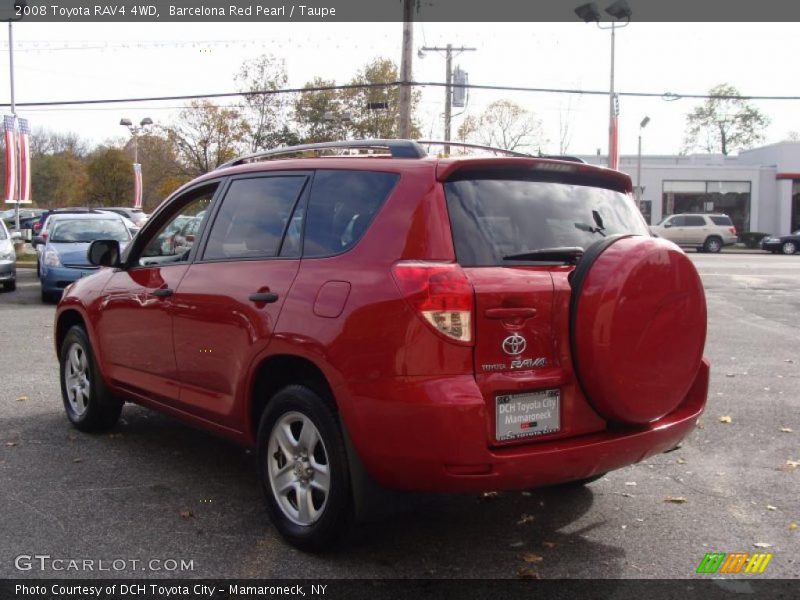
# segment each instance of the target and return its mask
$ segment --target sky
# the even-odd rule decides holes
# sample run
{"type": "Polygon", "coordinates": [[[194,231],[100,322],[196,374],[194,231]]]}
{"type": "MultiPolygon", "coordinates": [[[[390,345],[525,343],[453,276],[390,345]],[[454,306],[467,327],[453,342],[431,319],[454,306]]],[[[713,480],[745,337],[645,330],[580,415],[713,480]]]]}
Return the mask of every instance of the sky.
{"type": "MultiPolygon", "coordinates": [[[[23,21],[14,24],[14,81],[16,102],[121,98],[235,92],[234,75],[243,61],[267,53],[285,59],[290,87],[300,87],[315,76],[346,83],[360,67],[379,55],[399,62],[403,27],[398,23],[33,23],[23,21]]],[[[790,60],[800,54],[800,37],[795,23],[631,23],[616,34],[616,90],[659,93],[704,93],[715,84],[730,83],[747,95],[798,95],[790,60]]],[[[468,72],[471,84],[608,91],[610,67],[610,33],[577,21],[573,23],[415,23],[413,77],[416,81],[445,81],[445,57],[431,52],[420,60],[415,51],[422,46],[471,46],[478,50],[459,55],[453,62],[468,72]]],[[[558,152],[561,127],[568,124],[570,154],[607,152],[608,96],[471,90],[466,113],[476,115],[494,100],[509,99],[534,112],[542,122],[546,142],[542,149],[546,153],[558,152]]],[[[128,135],[118,121],[124,116],[136,122],[148,116],[161,125],[173,121],[183,102],[168,101],[75,107],[36,108],[18,107],[18,114],[29,119],[33,128],[76,132],[94,144],[128,135]]],[[[621,97],[620,102],[620,153],[636,154],[640,120],[651,117],[643,135],[643,154],[674,154],[682,149],[686,115],[701,100],[621,97]]],[[[793,131],[800,131],[800,101],[754,101],[771,120],[765,143],[779,142],[793,131]]],[[[443,88],[424,88],[417,117],[424,137],[443,138],[443,88]]],[[[10,103],[7,34],[1,34],[0,102],[10,103]]],[[[463,114],[452,120],[455,133],[463,114]]]]}

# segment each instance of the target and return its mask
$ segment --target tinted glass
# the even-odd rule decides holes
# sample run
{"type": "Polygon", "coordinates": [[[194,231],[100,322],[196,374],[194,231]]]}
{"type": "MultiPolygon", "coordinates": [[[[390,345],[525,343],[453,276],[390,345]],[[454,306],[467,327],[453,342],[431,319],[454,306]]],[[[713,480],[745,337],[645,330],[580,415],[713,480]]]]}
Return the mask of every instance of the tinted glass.
{"type": "Polygon", "coordinates": [[[304,256],[329,256],[343,252],[350,248],[362,237],[399,178],[398,174],[360,171],[323,171],[316,172],[309,202],[307,222],[305,227],[304,256]]]}
{"type": "Polygon", "coordinates": [[[101,239],[124,241],[129,241],[131,236],[121,219],[63,219],[55,222],[49,241],[56,243],[83,243],[101,239]]]}
{"type": "Polygon", "coordinates": [[[713,223],[719,226],[732,226],[732,222],[730,218],[726,216],[711,216],[710,218],[713,223]]]}
{"type": "Polygon", "coordinates": [[[208,260],[277,257],[283,234],[295,203],[307,180],[306,176],[276,176],[233,180],[213,224],[203,258],[208,260]]]}
{"type": "Polygon", "coordinates": [[[502,257],[526,253],[547,248],[570,247],[586,248],[595,242],[613,234],[629,234],[650,235],[641,216],[630,198],[623,193],[598,187],[539,181],[504,179],[467,179],[446,183],[445,188],[458,262],[465,266],[509,265],[502,257]]]}
{"type": "Polygon", "coordinates": [[[685,216],[685,226],[696,227],[701,227],[706,225],[705,219],[700,216],[685,216]]]}
{"type": "Polygon", "coordinates": [[[0,224],[0,240],[4,240],[7,239],[6,230],[5,226],[2,224],[0,224]]]}
{"type": "Polygon", "coordinates": [[[216,186],[198,192],[194,192],[186,199],[177,202],[175,212],[160,229],[153,234],[149,234],[149,239],[144,247],[138,260],[138,264],[142,266],[159,265],[186,261],[197,239],[197,235],[208,211],[216,186]]]}

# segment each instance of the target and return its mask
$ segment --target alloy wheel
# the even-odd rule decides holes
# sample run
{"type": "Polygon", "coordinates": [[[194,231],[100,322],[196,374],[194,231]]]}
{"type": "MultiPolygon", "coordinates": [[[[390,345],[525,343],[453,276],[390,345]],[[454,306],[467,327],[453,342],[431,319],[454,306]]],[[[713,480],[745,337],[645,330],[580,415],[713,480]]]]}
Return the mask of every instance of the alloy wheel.
{"type": "Polygon", "coordinates": [[[91,388],[88,357],[84,348],[79,343],[73,343],[69,348],[64,373],[64,381],[69,405],[75,416],[80,417],[86,412],[91,395],[91,388]]]}

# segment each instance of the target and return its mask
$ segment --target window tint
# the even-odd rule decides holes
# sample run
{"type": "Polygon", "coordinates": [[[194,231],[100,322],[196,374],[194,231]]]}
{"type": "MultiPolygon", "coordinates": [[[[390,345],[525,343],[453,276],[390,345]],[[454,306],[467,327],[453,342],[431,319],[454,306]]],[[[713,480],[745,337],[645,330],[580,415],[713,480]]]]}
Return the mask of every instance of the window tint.
{"type": "Polygon", "coordinates": [[[711,216],[710,218],[715,225],[722,226],[732,226],[732,220],[727,216],[711,216]]]}
{"type": "Polygon", "coordinates": [[[453,181],[444,184],[458,262],[464,266],[489,266],[510,264],[504,257],[524,254],[547,248],[570,247],[585,248],[609,235],[620,234],[650,235],[636,207],[628,196],[616,191],[592,186],[520,179],[482,178],[453,181]]]}
{"type": "Polygon", "coordinates": [[[275,176],[233,180],[212,226],[203,258],[205,260],[218,260],[244,258],[261,258],[277,256],[283,234],[295,203],[307,179],[305,176],[275,176]]]}
{"type": "Polygon", "coordinates": [[[159,265],[187,261],[191,250],[198,238],[201,225],[205,219],[217,186],[216,185],[191,194],[175,203],[174,213],[158,231],[150,236],[138,259],[133,263],[142,266],[159,265]]]}
{"type": "Polygon", "coordinates": [[[684,226],[685,224],[685,217],[683,216],[674,216],[676,217],[672,217],[672,218],[669,222],[673,227],[677,227],[684,226]]]}
{"type": "Polygon", "coordinates": [[[309,202],[307,222],[305,227],[304,256],[327,256],[340,253],[352,247],[362,236],[399,178],[398,174],[360,171],[330,171],[320,170],[316,174],[309,202]]]}
{"type": "Polygon", "coordinates": [[[685,216],[685,226],[696,227],[701,227],[706,225],[705,219],[701,216],[685,216]]]}

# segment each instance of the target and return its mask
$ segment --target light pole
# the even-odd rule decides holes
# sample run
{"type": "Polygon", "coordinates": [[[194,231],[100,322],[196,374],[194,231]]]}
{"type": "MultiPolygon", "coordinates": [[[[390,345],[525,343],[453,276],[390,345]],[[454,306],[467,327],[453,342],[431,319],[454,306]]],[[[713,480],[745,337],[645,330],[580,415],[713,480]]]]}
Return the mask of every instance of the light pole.
{"type": "Polygon", "coordinates": [[[617,130],[617,112],[614,83],[615,73],[615,29],[629,25],[632,12],[626,0],[617,0],[606,8],[605,12],[618,21],[625,20],[622,24],[612,21],[610,27],[604,27],[600,25],[600,14],[597,5],[593,2],[579,6],[574,11],[578,17],[588,23],[593,21],[599,29],[611,30],[611,57],[609,103],[609,140],[608,163],[609,168],[617,169],[618,165],[617,130]]]}
{"type": "MultiPolygon", "coordinates": [[[[16,144],[17,135],[16,132],[16,112],[15,99],[14,76],[13,45],[13,29],[12,25],[13,21],[21,19],[23,17],[15,18],[8,18],[8,29],[10,89],[10,107],[15,126],[14,140],[16,144]]],[[[13,193],[15,202],[15,231],[20,232],[20,194],[15,189],[13,193]]],[[[27,5],[27,0],[16,0],[13,4],[12,13],[16,13],[16,8],[24,9],[27,5]]],[[[13,167],[16,170],[16,160],[13,167]]],[[[16,175],[13,180],[18,181],[16,175]]],[[[15,183],[15,188],[19,184],[15,183]]]]}
{"type": "Polygon", "coordinates": [[[142,192],[141,175],[141,166],[138,162],[138,137],[142,132],[146,133],[149,126],[153,125],[152,119],[148,117],[144,117],[140,122],[138,126],[134,125],[130,119],[124,117],[120,121],[120,125],[127,127],[132,135],[134,148],[134,160],[133,164],[134,176],[134,208],[141,208],[141,196],[142,192]]]}
{"type": "Polygon", "coordinates": [[[644,128],[646,127],[650,120],[649,116],[645,116],[641,122],[639,128],[638,143],[637,166],[636,193],[636,198],[637,206],[641,212],[642,195],[641,178],[642,148],[642,133],[644,128]]]}
{"type": "MultiPolygon", "coordinates": [[[[477,48],[465,47],[454,48],[451,43],[444,47],[422,47],[418,53],[418,58],[424,58],[426,52],[433,51],[445,53],[446,65],[446,84],[444,122],[444,141],[447,142],[451,140],[451,123],[452,101],[452,81],[453,77],[452,62],[453,56],[466,51],[475,51],[477,48]]],[[[444,149],[445,155],[449,155],[450,147],[445,144],[444,149]]]]}

